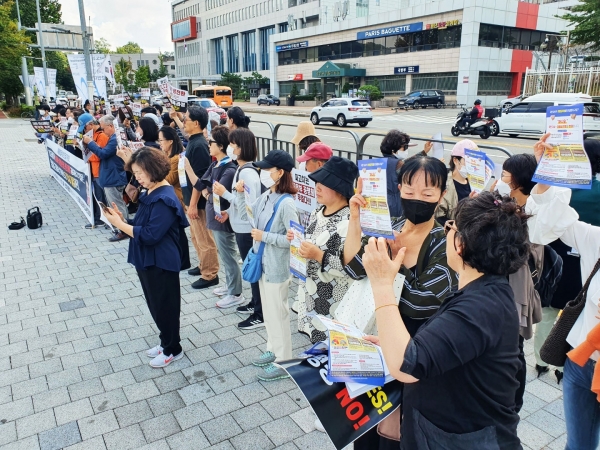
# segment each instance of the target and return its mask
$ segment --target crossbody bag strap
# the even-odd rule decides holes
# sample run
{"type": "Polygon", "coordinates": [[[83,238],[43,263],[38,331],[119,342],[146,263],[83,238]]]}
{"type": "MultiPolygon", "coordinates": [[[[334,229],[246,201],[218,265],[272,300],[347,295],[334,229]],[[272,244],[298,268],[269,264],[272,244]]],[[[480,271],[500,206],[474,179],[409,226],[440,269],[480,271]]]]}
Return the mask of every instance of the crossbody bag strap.
{"type": "MultiPolygon", "coordinates": [[[[284,194],[276,203],[274,207],[272,215],[270,219],[265,228],[264,232],[269,232],[280,203],[286,198],[291,197],[290,194],[284,194]]],[[[257,253],[258,255],[262,255],[263,251],[264,251],[265,243],[263,240],[260,244],[259,249],[257,253]]]]}
{"type": "Polygon", "coordinates": [[[578,301],[579,300],[583,299],[584,302],[587,296],[587,292],[589,288],[591,281],[600,269],[600,260],[599,258],[594,267],[585,283],[577,297],[578,301]]]}

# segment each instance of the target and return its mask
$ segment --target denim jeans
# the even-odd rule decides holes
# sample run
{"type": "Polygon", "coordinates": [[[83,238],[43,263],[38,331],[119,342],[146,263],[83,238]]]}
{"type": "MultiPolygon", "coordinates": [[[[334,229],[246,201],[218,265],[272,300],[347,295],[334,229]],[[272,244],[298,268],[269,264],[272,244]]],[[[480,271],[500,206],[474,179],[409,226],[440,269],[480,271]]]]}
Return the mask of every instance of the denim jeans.
{"type": "Polygon", "coordinates": [[[219,254],[223,262],[226,276],[226,283],[229,295],[239,296],[242,292],[242,285],[241,270],[237,260],[235,233],[224,231],[212,231],[219,254]]]}
{"type": "Polygon", "coordinates": [[[591,391],[592,380],[596,362],[589,359],[584,367],[580,367],[567,358],[564,368],[563,389],[563,400],[567,433],[567,442],[565,450],[571,450],[598,449],[600,435],[600,404],[595,393],[591,391]]]}

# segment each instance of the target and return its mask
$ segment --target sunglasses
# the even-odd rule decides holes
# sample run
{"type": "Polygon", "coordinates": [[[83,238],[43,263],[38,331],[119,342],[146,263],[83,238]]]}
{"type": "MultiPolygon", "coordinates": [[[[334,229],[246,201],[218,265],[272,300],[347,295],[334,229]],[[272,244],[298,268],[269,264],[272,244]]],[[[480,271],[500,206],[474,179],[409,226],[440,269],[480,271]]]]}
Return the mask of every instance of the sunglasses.
{"type": "Polygon", "coordinates": [[[458,233],[459,232],[455,225],[455,221],[453,220],[447,220],[445,223],[444,227],[444,231],[447,236],[451,229],[458,233]]]}

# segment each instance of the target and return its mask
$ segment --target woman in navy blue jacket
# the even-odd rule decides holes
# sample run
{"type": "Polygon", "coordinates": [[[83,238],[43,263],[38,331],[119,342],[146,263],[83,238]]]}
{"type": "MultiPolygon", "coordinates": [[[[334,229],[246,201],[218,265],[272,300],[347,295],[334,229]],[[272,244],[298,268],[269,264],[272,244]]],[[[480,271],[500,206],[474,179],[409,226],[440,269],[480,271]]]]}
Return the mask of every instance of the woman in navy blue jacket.
{"type": "Polygon", "coordinates": [[[160,332],[160,344],[146,352],[151,359],[150,366],[159,368],[183,357],[183,351],[180,344],[179,327],[180,307],[181,303],[179,277],[182,261],[179,236],[189,224],[173,188],[165,179],[170,170],[170,163],[162,151],[152,148],[144,147],[130,156],[126,169],[132,173],[143,188],[148,190],[139,195],[139,208],[133,220],[126,221],[113,202],[113,208],[106,208],[105,215],[111,224],[131,237],[129,247],[128,262],[135,266],[151,314],[160,332]]]}

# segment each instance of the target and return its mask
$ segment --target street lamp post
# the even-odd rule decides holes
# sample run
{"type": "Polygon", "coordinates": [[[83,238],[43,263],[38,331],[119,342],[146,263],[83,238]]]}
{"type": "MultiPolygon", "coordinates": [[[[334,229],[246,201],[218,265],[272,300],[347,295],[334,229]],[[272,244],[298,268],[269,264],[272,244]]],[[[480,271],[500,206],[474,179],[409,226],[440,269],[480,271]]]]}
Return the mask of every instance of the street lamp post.
{"type": "Polygon", "coordinates": [[[45,92],[48,101],[50,97],[49,94],[49,87],[48,80],[47,67],[45,55],[45,49],[43,39],[43,35],[41,17],[39,0],[36,0],[36,6],[38,23],[39,37],[39,42],[41,53],[42,59],[42,63],[44,76],[45,92]]]}
{"type": "MultiPolygon", "coordinates": [[[[33,105],[31,92],[31,88],[29,84],[29,78],[26,59],[24,55],[21,59],[21,68],[25,95],[26,103],[29,107],[33,105]]],[[[22,27],[20,14],[18,0],[17,0],[16,5],[18,20],[18,30],[21,30],[22,27]]]]}
{"type": "Polygon", "coordinates": [[[93,103],[94,89],[90,56],[89,34],[87,31],[87,25],[85,15],[83,0],[79,0],[78,3],[79,4],[80,20],[82,31],[82,37],[84,53],[86,72],[88,94],[89,103],[93,103]]]}

